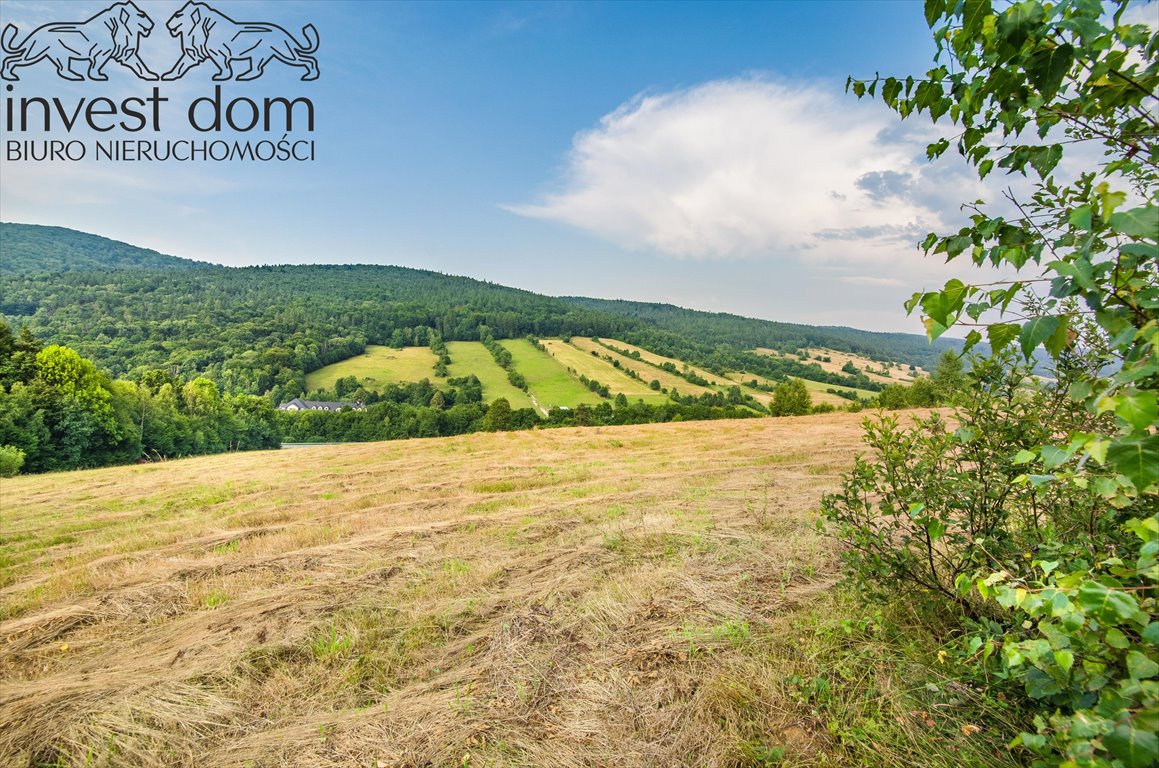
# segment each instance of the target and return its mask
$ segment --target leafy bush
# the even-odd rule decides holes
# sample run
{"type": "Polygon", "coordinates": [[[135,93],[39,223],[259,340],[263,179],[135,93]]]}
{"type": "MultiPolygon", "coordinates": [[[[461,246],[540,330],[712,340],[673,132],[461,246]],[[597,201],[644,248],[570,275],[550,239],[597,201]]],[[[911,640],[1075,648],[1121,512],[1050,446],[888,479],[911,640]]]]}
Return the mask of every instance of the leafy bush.
{"type": "MultiPolygon", "coordinates": [[[[987,339],[995,358],[975,364],[952,430],[935,418],[904,428],[889,420],[866,430],[876,457],[859,462],[840,493],[825,498],[825,511],[846,544],[850,576],[880,595],[914,594],[929,608],[962,617],[961,659],[979,664],[993,682],[1019,686],[1038,711],[1034,729],[1013,740],[1046,766],[1134,768],[1159,764],[1159,622],[1155,622],[1159,547],[1159,183],[1159,35],[1144,25],[1123,24],[1126,0],[1107,11],[1100,2],[1015,3],[995,13],[988,0],[925,0],[926,17],[944,62],[920,80],[889,78],[848,82],[857,97],[879,95],[904,118],[924,111],[960,126],[956,148],[984,179],[996,167],[1039,177],[1029,201],[1012,200],[1020,212],[1015,220],[987,214],[983,201],[971,204],[971,224],[950,235],[930,234],[922,244],[928,252],[1034,274],[975,285],[951,279],[942,290],[915,294],[906,309],[920,310],[931,339],[956,325],[968,327],[967,349],[987,339]],[[1069,178],[1060,162],[1068,146],[1098,142],[1107,161],[1069,178]],[[1034,381],[1008,359],[1014,344],[1028,362],[1040,349],[1052,360],[1054,380],[1034,381]]],[[[951,139],[940,139],[927,148],[931,160],[949,150],[951,139]]]]}
{"type": "Polygon", "coordinates": [[[12,477],[18,474],[24,463],[25,454],[21,449],[8,445],[0,446],[0,477],[12,477]]]}

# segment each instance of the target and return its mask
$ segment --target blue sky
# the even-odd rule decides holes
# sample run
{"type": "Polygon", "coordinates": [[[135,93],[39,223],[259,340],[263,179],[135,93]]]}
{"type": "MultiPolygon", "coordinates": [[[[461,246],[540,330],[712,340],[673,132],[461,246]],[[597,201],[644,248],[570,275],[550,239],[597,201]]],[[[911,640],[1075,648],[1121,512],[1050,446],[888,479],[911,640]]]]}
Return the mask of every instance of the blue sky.
{"type": "MultiPolygon", "coordinates": [[[[316,107],[316,160],[311,163],[40,163],[0,159],[0,215],[4,220],[68,226],[178,255],[228,264],[347,262],[397,264],[462,274],[540,292],[655,301],[781,320],[921,332],[917,318],[906,318],[900,304],[912,291],[940,284],[949,270],[921,257],[914,245],[925,231],[954,225],[958,203],[982,191],[958,165],[926,166],[922,151],[934,128],[899,122],[883,108],[843,94],[845,75],[918,74],[928,67],[933,51],[919,2],[629,3],[407,3],[220,0],[213,6],[239,21],[274,21],[295,34],[309,22],[320,32],[320,79],[301,83],[302,70],[272,62],[259,81],[225,84],[226,95],[309,97],[316,107]]],[[[13,95],[124,98],[152,87],[114,62],[107,83],[66,83],[44,62],[21,69],[13,95]]],[[[1,0],[2,21],[25,33],[44,22],[83,20],[108,3],[1,0]]],[[[143,61],[162,73],[179,56],[179,47],[163,27],[180,0],[136,0],[157,25],[140,49],[143,61]]],[[[162,88],[175,105],[213,91],[208,62],[162,88]]],[[[174,118],[163,136],[187,136],[174,118]]]]}

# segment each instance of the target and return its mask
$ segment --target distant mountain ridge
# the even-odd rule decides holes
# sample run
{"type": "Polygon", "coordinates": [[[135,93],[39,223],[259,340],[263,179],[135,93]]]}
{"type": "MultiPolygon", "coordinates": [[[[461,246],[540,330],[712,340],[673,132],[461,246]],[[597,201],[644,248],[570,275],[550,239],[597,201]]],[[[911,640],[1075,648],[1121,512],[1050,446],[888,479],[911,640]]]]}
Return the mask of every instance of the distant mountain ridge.
{"type": "Polygon", "coordinates": [[[872,347],[878,345],[884,340],[904,346],[916,343],[929,347],[934,357],[946,348],[960,348],[961,343],[948,338],[931,346],[925,336],[896,332],[873,332],[846,326],[817,326],[752,318],[729,313],[695,310],[664,303],[566,296],[562,299],[586,308],[604,311],[648,322],[676,332],[695,333],[707,329],[736,345],[752,349],[764,346],[771,330],[775,332],[782,341],[800,347],[832,347],[835,334],[854,346],[872,347]]]}
{"type": "Polygon", "coordinates": [[[79,272],[130,269],[163,270],[204,268],[216,265],[172,256],[107,238],[62,227],[0,222],[0,274],[13,274],[79,272]]]}
{"type": "Polygon", "coordinates": [[[158,369],[212,377],[227,391],[294,397],[303,392],[305,373],[362,352],[366,345],[426,346],[438,337],[447,341],[478,341],[484,329],[495,338],[582,336],[614,338],[712,370],[744,370],[768,376],[805,375],[808,361],[791,354],[807,347],[826,348],[931,369],[942,350],[957,345],[943,340],[933,346],[922,336],[786,323],[685,309],[665,304],[542,295],[481,280],[398,266],[337,264],[230,267],[192,261],[66,228],[4,223],[0,227],[0,314],[14,326],[25,325],[46,342],[71,346],[117,376],[136,376],[158,369]],[[774,361],[751,350],[768,347],[791,355],[774,361]]]}

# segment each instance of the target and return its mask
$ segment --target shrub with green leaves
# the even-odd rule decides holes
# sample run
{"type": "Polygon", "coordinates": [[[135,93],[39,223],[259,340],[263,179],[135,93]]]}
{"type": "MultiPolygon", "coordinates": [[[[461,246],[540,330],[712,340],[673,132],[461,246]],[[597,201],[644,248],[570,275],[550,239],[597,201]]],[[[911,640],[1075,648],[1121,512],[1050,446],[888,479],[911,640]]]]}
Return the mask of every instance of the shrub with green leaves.
{"type": "Polygon", "coordinates": [[[0,477],[11,477],[17,475],[24,463],[25,455],[21,449],[7,445],[0,445],[0,477]]]}
{"type": "Polygon", "coordinates": [[[984,201],[969,202],[970,224],[952,234],[930,234],[922,245],[928,253],[1004,270],[995,280],[971,284],[951,279],[942,290],[914,294],[906,309],[920,312],[931,339],[956,326],[967,330],[967,350],[986,340],[993,356],[967,384],[953,431],[935,419],[908,428],[888,421],[867,432],[875,456],[859,463],[841,493],[825,498],[825,511],[846,544],[851,575],[879,593],[912,592],[943,613],[957,612],[969,633],[961,642],[963,659],[981,664],[991,681],[1019,686],[1039,711],[1034,733],[1022,733],[1011,746],[1028,749],[1039,765],[1133,767],[1159,765],[1159,623],[1155,622],[1159,544],[1159,37],[1153,27],[1129,23],[1128,0],[1107,5],[1091,0],[993,5],[989,0],[925,0],[925,11],[941,62],[922,78],[849,80],[856,97],[880,97],[903,118],[927,113],[934,122],[947,117],[957,132],[928,146],[931,161],[954,147],[983,179],[997,169],[1032,177],[1035,191],[1025,200],[1006,192],[1018,215],[994,215],[984,201]],[[1042,353],[1052,361],[1052,379],[1031,380],[1003,360],[1013,351],[1028,361],[1042,353]],[[1098,147],[1103,157],[1072,173],[1061,159],[1081,145],[1098,147]]]}

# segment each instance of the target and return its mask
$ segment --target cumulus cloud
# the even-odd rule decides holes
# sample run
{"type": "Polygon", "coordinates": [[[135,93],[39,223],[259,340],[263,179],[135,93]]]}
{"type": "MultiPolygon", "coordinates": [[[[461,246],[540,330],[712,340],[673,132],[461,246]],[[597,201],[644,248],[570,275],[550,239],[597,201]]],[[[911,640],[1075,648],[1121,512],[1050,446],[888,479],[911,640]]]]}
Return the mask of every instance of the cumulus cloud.
{"type": "Polygon", "coordinates": [[[929,126],[899,126],[897,117],[880,104],[860,103],[835,88],[812,84],[794,85],[756,77],[711,82],[675,92],[641,95],[603,118],[596,127],[576,135],[559,189],[532,203],[505,207],[521,215],[570,224],[624,247],[691,259],[792,258],[836,264],[895,264],[903,252],[917,260],[914,245],[926,232],[946,225],[962,200],[978,196],[978,185],[968,172],[940,169],[933,175],[925,160],[925,145],[935,135],[929,126]]]}

